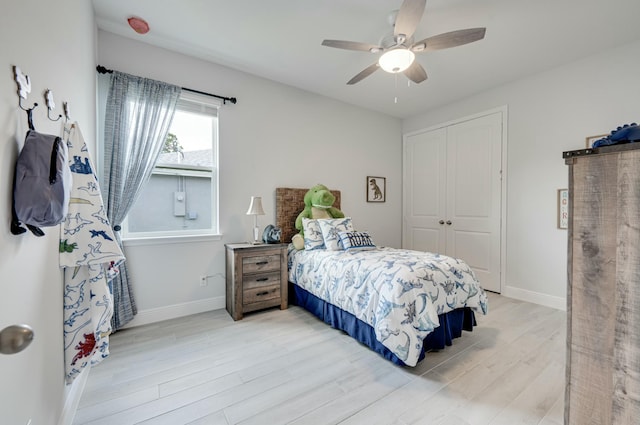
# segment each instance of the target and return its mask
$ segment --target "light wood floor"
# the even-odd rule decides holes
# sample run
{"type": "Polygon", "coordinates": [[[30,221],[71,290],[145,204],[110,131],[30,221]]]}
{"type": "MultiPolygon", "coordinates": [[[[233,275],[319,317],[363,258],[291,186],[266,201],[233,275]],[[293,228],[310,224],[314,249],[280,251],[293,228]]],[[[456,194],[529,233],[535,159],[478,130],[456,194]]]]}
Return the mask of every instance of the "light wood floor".
{"type": "Polygon", "coordinates": [[[472,333],[466,332],[445,350],[431,353],[415,368],[397,367],[339,331],[333,329],[298,307],[282,311],[274,309],[249,314],[235,323],[223,309],[122,331],[111,336],[111,356],[92,369],[73,424],[166,424],[170,425],[257,424],[344,424],[389,425],[412,424],[475,425],[479,424],[502,425],[524,424],[563,425],[566,312],[490,294],[489,315],[478,317],[478,325],[472,333]]]}

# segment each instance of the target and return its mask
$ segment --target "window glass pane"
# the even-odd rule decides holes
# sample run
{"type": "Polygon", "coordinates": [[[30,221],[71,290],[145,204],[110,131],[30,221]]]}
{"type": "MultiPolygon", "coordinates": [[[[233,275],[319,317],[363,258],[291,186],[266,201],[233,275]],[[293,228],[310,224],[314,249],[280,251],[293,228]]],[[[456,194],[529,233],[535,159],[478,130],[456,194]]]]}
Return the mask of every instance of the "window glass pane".
{"type": "Polygon", "coordinates": [[[189,99],[180,98],[164,147],[152,176],[127,217],[126,236],[131,237],[152,233],[156,236],[161,236],[163,232],[168,234],[202,232],[217,233],[217,195],[215,191],[217,187],[217,111],[216,107],[189,99]]]}
{"type": "Polygon", "coordinates": [[[165,147],[158,160],[157,166],[170,165],[176,166],[199,167],[206,167],[210,169],[213,165],[213,160],[212,137],[215,117],[189,112],[179,110],[175,112],[165,147]]]}
{"type": "Polygon", "coordinates": [[[211,178],[187,177],[172,175],[153,174],[145,189],[128,215],[128,232],[148,232],[171,231],[193,229],[211,229],[211,178]]]}

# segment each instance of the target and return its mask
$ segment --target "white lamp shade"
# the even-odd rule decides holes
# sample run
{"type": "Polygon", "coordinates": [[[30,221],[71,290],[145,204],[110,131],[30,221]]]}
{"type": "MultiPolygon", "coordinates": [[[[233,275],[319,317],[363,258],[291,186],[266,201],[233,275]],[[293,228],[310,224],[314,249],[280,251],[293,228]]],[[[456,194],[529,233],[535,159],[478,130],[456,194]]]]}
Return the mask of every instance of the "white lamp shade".
{"type": "Polygon", "coordinates": [[[415,58],[415,54],[410,50],[403,48],[398,48],[385,52],[379,59],[379,66],[385,71],[391,73],[398,73],[407,69],[413,62],[415,58]]]}
{"type": "Polygon", "coordinates": [[[261,197],[252,196],[251,198],[251,202],[248,210],[246,214],[249,215],[265,215],[265,213],[262,206],[261,197]]]}

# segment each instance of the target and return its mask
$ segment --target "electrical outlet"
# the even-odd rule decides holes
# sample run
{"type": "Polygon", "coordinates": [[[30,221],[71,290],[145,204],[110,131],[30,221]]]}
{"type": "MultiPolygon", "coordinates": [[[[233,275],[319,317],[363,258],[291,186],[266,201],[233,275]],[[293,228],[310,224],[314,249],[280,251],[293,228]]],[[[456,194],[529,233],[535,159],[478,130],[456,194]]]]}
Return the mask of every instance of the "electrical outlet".
{"type": "Polygon", "coordinates": [[[200,279],[200,284],[201,288],[203,286],[207,286],[207,277],[205,276],[201,276],[200,279]]]}

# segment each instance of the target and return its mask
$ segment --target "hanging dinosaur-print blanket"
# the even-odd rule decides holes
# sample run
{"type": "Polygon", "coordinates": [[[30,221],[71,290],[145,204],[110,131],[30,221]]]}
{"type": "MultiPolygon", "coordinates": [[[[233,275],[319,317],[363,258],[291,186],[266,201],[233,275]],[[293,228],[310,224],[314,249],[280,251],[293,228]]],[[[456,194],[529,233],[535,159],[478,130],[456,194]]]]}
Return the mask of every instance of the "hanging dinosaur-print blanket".
{"type": "Polygon", "coordinates": [[[64,267],[64,321],[65,377],[67,384],[71,383],[80,373],[87,366],[96,364],[108,356],[108,336],[111,331],[111,317],[113,313],[113,301],[107,284],[117,273],[117,266],[124,258],[107,218],[100,191],[88,150],[77,123],[64,126],[64,139],[67,143],[69,154],[69,164],[73,178],[68,214],[61,226],[60,241],[60,267],[64,267]]]}

